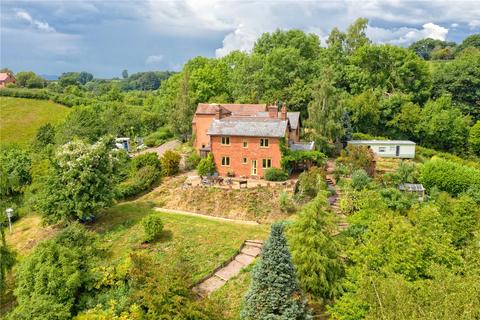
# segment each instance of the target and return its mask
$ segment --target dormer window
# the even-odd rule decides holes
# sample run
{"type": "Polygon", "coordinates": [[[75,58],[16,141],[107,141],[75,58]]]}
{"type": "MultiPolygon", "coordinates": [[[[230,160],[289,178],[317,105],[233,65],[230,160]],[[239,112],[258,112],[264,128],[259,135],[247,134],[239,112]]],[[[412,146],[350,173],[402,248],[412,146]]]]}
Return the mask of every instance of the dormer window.
{"type": "Polygon", "coordinates": [[[226,136],[222,136],[221,139],[221,144],[224,145],[230,145],[230,137],[226,136]]]}

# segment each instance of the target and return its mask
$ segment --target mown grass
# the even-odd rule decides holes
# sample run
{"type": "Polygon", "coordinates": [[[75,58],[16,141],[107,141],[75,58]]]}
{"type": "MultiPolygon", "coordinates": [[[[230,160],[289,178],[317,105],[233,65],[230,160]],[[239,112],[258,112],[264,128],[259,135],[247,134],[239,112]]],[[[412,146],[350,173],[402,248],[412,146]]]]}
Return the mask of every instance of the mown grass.
{"type": "Polygon", "coordinates": [[[29,99],[8,97],[0,97],[0,143],[15,143],[24,144],[29,142],[34,138],[37,131],[40,126],[47,123],[56,124],[62,121],[70,111],[68,107],[46,100],[29,99]]]}
{"type": "Polygon", "coordinates": [[[121,204],[107,210],[100,216],[98,220],[91,228],[99,234],[103,245],[108,250],[110,261],[120,261],[133,252],[142,252],[151,256],[161,264],[171,264],[175,261],[183,260],[187,262],[191,273],[192,282],[198,281],[236,253],[243,242],[248,239],[265,239],[268,234],[268,225],[246,225],[220,221],[214,221],[199,217],[193,217],[153,211],[148,204],[136,202],[121,204]],[[147,214],[155,214],[160,216],[164,224],[164,230],[160,239],[154,243],[148,244],[143,243],[143,229],[139,221],[147,214]]]}

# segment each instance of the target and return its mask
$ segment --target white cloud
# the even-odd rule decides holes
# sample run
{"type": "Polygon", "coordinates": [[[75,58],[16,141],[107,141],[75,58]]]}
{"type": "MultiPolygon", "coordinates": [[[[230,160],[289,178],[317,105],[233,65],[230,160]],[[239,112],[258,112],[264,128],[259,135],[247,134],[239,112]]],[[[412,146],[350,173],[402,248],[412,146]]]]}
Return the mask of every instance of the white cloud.
{"type": "Polygon", "coordinates": [[[479,27],[480,27],[480,20],[475,19],[475,20],[470,21],[469,24],[468,24],[471,29],[475,29],[479,27]]]}
{"type": "Polygon", "coordinates": [[[424,38],[430,38],[444,41],[448,33],[448,29],[430,22],[423,25],[421,29],[402,27],[403,28],[390,29],[368,26],[367,35],[373,42],[401,45],[406,45],[424,38]]]}
{"type": "Polygon", "coordinates": [[[41,21],[33,18],[27,11],[19,9],[16,13],[16,17],[23,20],[28,22],[37,29],[42,31],[49,32],[55,32],[55,29],[52,27],[46,22],[41,21]]]}
{"type": "Polygon", "coordinates": [[[457,23],[452,23],[450,26],[453,28],[456,28],[460,25],[457,23]]]}
{"type": "Polygon", "coordinates": [[[164,57],[161,55],[151,55],[147,57],[145,61],[145,64],[150,65],[155,65],[161,62],[162,62],[164,57]]]}

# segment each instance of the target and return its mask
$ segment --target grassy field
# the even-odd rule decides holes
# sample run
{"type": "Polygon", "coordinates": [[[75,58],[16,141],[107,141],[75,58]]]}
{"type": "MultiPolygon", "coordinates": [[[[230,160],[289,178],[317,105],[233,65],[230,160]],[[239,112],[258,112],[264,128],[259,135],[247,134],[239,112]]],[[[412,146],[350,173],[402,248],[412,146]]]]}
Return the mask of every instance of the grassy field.
{"type": "MultiPolygon", "coordinates": [[[[104,211],[98,218],[96,222],[88,225],[88,229],[98,234],[101,246],[106,254],[100,264],[106,266],[119,266],[124,264],[130,253],[134,252],[150,256],[157,262],[159,268],[156,272],[162,272],[162,266],[170,266],[176,261],[181,260],[188,264],[192,285],[205,276],[237,252],[244,240],[251,239],[266,239],[269,231],[269,225],[247,225],[230,222],[218,221],[197,217],[179,215],[154,211],[150,203],[138,202],[130,202],[117,205],[104,211]],[[140,223],[141,219],[148,214],[155,214],[161,217],[164,225],[163,236],[157,241],[150,244],[143,243],[143,229],[140,223]]],[[[53,237],[60,227],[50,227],[41,225],[41,218],[37,215],[33,214],[24,217],[13,224],[13,233],[7,232],[7,240],[19,254],[19,261],[30,252],[40,241],[53,237]]],[[[220,303],[227,319],[237,319],[240,306],[250,281],[250,273],[248,268],[211,298],[220,303]]],[[[0,314],[9,310],[14,306],[15,302],[12,292],[14,284],[11,276],[7,293],[0,302],[0,314]]]]}
{"type": "Polygon", "coordinates": [[[22,144],[27,143],[33,139],[38,128],[45,123],[49,123],[56,124],[63,120],[71,109],[47,100],[28,99],[8,97],[0,97],[0,143],[18,143],[22,144]]]}

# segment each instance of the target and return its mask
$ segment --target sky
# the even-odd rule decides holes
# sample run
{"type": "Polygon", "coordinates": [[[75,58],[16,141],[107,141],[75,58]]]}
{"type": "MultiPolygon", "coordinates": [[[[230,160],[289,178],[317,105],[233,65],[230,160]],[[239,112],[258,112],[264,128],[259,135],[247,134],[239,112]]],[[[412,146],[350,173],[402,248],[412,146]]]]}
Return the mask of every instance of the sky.
{"type": "Polygon", "coordinates": [[[345,30],[358,16],[369,19],[367,34],[374,43],[393,44],[407,46],[414,41],[428,37],[436,39],[460,42],[468,35],[480,32],[480,0],[463,1],[341,0],[308,1],[300,0],[184,0],[172,1],[150,0],[47,0],[0,0],[0,67],[7,67],[16,72],[30,70],[43,75],[57,75],[69,71],[87,71],[100,78],[120,77],[125,68],[131,73],[152,70],[180,70],[185,62],[194,56],[221,57],[234,50],[249,51],[260,34],[278,29],[298,29],[317,34],[323,45],[333,26],[345,30]]]}

